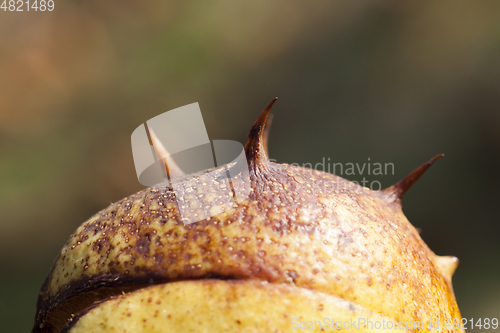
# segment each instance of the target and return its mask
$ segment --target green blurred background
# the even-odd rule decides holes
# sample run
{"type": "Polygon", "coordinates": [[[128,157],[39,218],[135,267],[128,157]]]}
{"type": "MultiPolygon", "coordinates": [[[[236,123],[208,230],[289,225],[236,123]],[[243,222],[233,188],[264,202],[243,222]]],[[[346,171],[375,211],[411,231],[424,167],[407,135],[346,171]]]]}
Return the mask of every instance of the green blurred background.
{"type": "MultiPolygon", "coordinates": [[[[456,296],[464,318],[500,317],[500,1],[280,0],[204,1],[56,1],[54,12],[0,12],[0,332],[25,332],[31,330],[38,290],[59,250],[75,227],[106,206],[142,188],[136,178],[129,137],[136,127],[151,117],[180,106],[199,101],[210,138],[245,141],[249,128],[265,105],[275,96],[280,97],[273,110],[275,116],[270,141],[270,155],[279,162],[318,163],[325,157],[340,163],[372,162],[395,163],[395,175],[371,176],[387,187],[439,152],[447,154],[404,197],[404,211],[412,223],[423,230],[422,237],[437,254],[459,256],[460,264],[453,279],[456,296]]],[[[363,177],[345,176],[356,181],[363,177]]]]}

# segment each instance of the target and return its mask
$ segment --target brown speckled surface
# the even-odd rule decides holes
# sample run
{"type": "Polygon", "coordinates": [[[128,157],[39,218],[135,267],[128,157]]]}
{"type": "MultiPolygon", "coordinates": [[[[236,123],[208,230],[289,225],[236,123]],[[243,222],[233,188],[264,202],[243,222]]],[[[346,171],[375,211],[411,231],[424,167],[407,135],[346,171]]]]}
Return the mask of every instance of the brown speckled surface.
{"type": "MultiPolygon", "coordinates": [[[[34,332],[57,332],[71,315],[96,301],[151,283],[210,278],[229,279],[257,279],[275,283],[286,283],[340,297],[395,320],[445,321],[449,318],[461,318],[451,287],[452,259],[437,259],[402,213],[401,206],[384,192],[371,191],[334,175],[293,166],[270,163],[265,155],[260,134],[267,115],[265,111],[253,127],[246,149],[250,170],[252,192],[246,200],[217,216],[188,225],[182,223],[172,190],[165,186],[149,188],[128,197],[99,212],[78,228],[63,248],[40,294],[34,332]]],[[[209,211],[226,203],[232,189],[209,173],[178,179],[187,182],[186,188],[201,195],[200,199],[209,211]]]]}

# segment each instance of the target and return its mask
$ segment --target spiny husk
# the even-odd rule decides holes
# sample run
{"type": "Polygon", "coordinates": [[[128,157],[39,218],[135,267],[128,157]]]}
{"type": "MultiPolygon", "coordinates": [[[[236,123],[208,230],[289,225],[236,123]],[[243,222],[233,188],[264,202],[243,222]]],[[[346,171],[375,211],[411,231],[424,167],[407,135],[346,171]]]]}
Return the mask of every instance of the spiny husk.
{"type": "MultiPolygon", "coordinates": [[[[174,192],[168,185],[160,185],[143,190],[109,206],[81,225],[64,246],[40,292],[33,332],[58,332],[73,315],[98,302],[154,284],[168,284],[178,281],[217,279],[227,283],[233,280],[257,280],[275,284],[285,284],[341,298],[362,308],[389,318],[394,321],[440,321],[441,332],[449,329],[443,325],[448,319],[461,318],[451,285],[451,276],[456,265],[456,258],[436,256],[426,245],[402,212],[400,199],[411,184],[423,174],[434,160],[412,173],[403,181],[384,191],[373,191],[331,174],[294,166],[269,162],[262,133],[273,101],[263,112],[252,128],[245,148],[250,174],[251,192],[248,198],[230,209],[208,219],[186,225],[182,221],[174,192]]],[[[219,178],[226,172],[223,167],[197,174],[180,177],[178,181],[200,197],[207,210],[215,212],[231,198],[231,186],[219,178]]],[[[263,304],[253,310],[265,313],[267,305],[263,304]]],[[[232,188],[244,185],[235,181],[232,188]]]]}

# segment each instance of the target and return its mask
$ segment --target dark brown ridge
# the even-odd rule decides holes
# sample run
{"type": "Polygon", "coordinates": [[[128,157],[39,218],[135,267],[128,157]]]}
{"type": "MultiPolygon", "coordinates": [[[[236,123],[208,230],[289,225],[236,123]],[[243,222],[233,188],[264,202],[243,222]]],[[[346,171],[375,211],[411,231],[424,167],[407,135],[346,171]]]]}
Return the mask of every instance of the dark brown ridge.
{"type": "MultiPolygon", "coordinates": [[[[71,317],[61,329],[58,333],[67,333],[77,324],[79,320],[93,309],[106,302],[122,297],[126,293],[116,293],[108,298],[99,300],[95,302],[89,306],[79,311],[73,315],[71,317]]],[[[215,277],[210,276],[210,277],[202,279],[205,281],[228,280],[226,281],[236,281],[238,280],[224,279],[220,279],[215,276],[215,277]]],[[[136,288],[132,291],[149,287],[152,285],[141,285],[141,288],[136,288]]],[[[177,282],[175,281],[168,281],[171,282],[177,282]]]]}
{"type": "MultiPolygon", "coordinates": [[[[91,280],[99,282],[92,289],[88,289],[88,285],[93,283],[85,278],[71,282],[68,289],[72,292],[62,300],[57,300],[57,309],[48,313],[45,319],[37,318],[34,326],[31,332],[52,333],[65,331],[63,327],[71,328],[79,314],[82,315],[95,306],[112,298],[154,285],[179,281],[212,279],[221,280],[232,280],[245,279],[245,277],[235,276],[224,276],[216,274],[208,274],[198,277],[175,279],[165,279],[164,277],[152,275],[140,278],[123,275],[117,277],[104,274],[103,275],[93,276],[91,280]]],[[[39,303],[38,310],[43,308],[39,303]]]]}

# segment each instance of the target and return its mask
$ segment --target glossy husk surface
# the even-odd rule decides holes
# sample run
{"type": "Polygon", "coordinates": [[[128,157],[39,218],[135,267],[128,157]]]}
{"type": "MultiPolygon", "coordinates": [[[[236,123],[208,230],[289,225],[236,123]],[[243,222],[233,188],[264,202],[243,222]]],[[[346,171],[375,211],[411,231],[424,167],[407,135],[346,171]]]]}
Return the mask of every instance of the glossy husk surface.
{"type": "MultiPolygon", "coordinates": [[[[47,314],[65,311],[62,304],[74,297],[101,289],[150,283],[209,278],[230,279],[258,279],[274,283],[285,283],[338,296],[396,320],[421,320],[426,321],[460,317],[451,287],[450,279],[440,267],[435,256],[403,214],[399,204],[388,202],[385,193],[372,191],[333,175],[293,166],[270,163],[251,175],[252,191],[248,199],[233,208],[207,220],[185,225],[180,218],[173,192],[167,187],[149,188],[123,199],[100,212],[79,227],[62,250],[42,291],[39,312],[41,323],[47,314]]],[[[215,206],[231,190],[217,181],[197,177],[192,186],[195,192],[201,187],[209,205],[215,206]]],[[[67,317],[74,312],[61,315],[67,317]]],[[[71,312],[75,307],[67,307],[71,312]]]]}
{"type": "MultiPolygon", "coordinates": [[[[439,322],[439,331],[461,332],[445,326],[447,321],[461,318],[451,285],[451,276],[456,265],[456,258],[436,256],[427,246],[402,212],[400,201],[404,193],[439,156],[420,167],[399,183],[383,191],[373,191],[334,175],[291,165],[270,163],[267,157],[267,138],[262,135],[271,104],[261,115],[251,130],[245,150],[250,179],[237,178],[231,184],[223,180],[227,168],[222,167],[178,178],[186,195],[194,200],[180,201],[170,185],[163,184],[143,190],[109,206],[81,225],[64,246],[40,292],[33,332],[59,332],[63,326],[76,332],[87,324],[106,322],[105,327],[120,327],[122,321],[136,327],[135,319],[142,321],[150,306],[144,303],[141,297],[148,293],[161,302],[176,302],[180,316],[191,307],[201,312],[200,323],[210,311],[202,308],[211,304],[219,315],[220,324],[231,332],[239,332],[242,327],[234,326],[235,318],[258,331],[288,331],[281,316],[299,315],[316,317],[321,314],[301,305],[290,306],[290,302],[316,303],[319,299],[331,305],[325,315],[346,318],[354,307],[371,318],[385,317],[395,322],[417,321],[424,323],[423,327],[413,331],[427,332],[430,322],[439,322]],[[192,216],[204,211],[215,216],[190,224],[184,224],[178,204],[192,216]],[[251,190],[247,198],[231,205],[236,190],[249,185],[251,190]],[[125,321],[122,311],[111,311],[124,303],[138,312],[125,321]],[[225,305],[223,295],[234,293],[234,300],[225,305]],[[166,296],[165,291],[172,291],[176,296],[166,296]],[[197,294],[208,296],[213,303],[197,294]],[[228,311],[227,306],[241,309],[228,311]],[[257,318],[268,318],[267,324],[257,318]],[[271,316],[270,310],[280,314],[271,316]]],[[[164,318],[150,319],[150,325],[167,325],[164,318]]],[[[179,332],[189,329],[175,323],[179,332]]],[[[155,332],[149,325],[142,332],[155,332]]]]}

